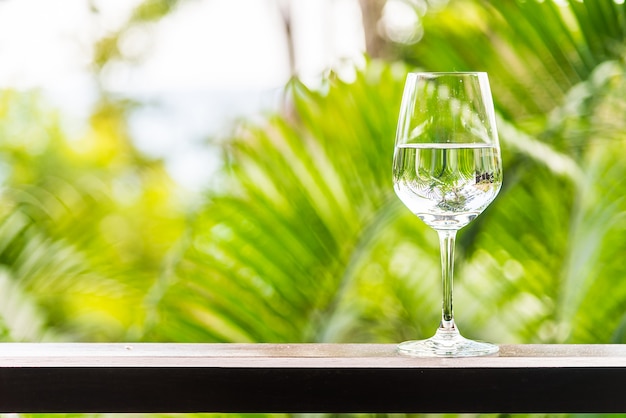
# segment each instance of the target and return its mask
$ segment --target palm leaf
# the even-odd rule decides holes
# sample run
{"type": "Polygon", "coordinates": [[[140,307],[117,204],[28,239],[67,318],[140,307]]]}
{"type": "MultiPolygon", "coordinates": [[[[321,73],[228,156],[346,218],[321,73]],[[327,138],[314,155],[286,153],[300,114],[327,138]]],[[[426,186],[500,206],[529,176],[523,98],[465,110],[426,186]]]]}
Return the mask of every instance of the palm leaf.
{"type": "MultiPolygon", "coordinates": [[[[160,298],[159,312],[162,317],[184,311],[184,294],[200,296],[193,304],[194,314],[177,318],[177,328],[193,330],[193,338],[217,339],[229,341],[394,341],[431,334],[439,316],[438,248],[435,235],[402,209],[390,194],[391,145],[405,70],[398,75],[392,66],[370,61],[350,84],[331,76],[324,92],[312,91],[295,80],[288,88],[293,107],[288,116],[268,119],[265,125],[247,128],[229,143],[229,192],[212,194],[192,227],[191,245],[182,253],[174,276],[160,298]]],[[[495,204],[459,236],[457,311],[468,334],[501,342],[592,341],[588,325],[569,335],[567,328],[585,318],[593,325],[609,313],[616,318],[602,340],[620,326],[616,307],[625,300],[618,290],[614,302],[585,317],[589,297],[607,288],[589,277],[604,262],[603,249],[611,241],[609,228],[587,230],[589,215],[618,229],[621,207],[612,193],[601,193],[607,200],[592,200],[583,207],[598,209],[587,213],[577,202],[589,200],[589,181],[606,175],[588,176],[603,160],[590,158],[591,133],[586,129],[599,123],[598,115],[616,72],[600,66],[614,51],[603,45],[621,35],[619,16],[609,18],[610,9],[623,13],[621,5],[592,5],[558,6],[551,2],[502,2],[491,4],[460,0],[424,18],[425,38],[418,44],[404,50],[407,61],[424,69],[488,70],[499,110],[506,168],[505,187],[495,204]],[[583,36],[592,26],[597,32],[583,36]],[[583,262],[584,269],[575,266],[574,261],[583,262]]],[[[174,330],[163,329],[163,338],[175,338],[174,330]]]]}
{"type": "MultiPolygon", "coordinates": [[[[473,2],[458,1],[430,21],[424,21],[425,39],[406,55],[417,65],[427,69],[441,69],[441,63],[452,63],[452,69],[481,69],[489,72],[496,100],[503,117],[499,122],[507,164],[504,193],[483,219],[471,225],[461,239],[465,247],[484,248],[490,256],[479,250],[467,253],[466,270],[487,278],[500,276],[507,279],[492,288],[490,303],[499,307],[507,322],[513,319],[509,314],[514,309],[515,332],[508,326],[493,325],[509,338],[525,341],[608,341],[622,316],[616,306],[625,304],[621,291],[614,288],[615,299],[600,309],[597,296],[608,289],[598,275],[609,264],[604,257],[614,230],[620,231],[622,209],[619,191],[604,190],[603,182],[620,176],[622,163],[607,160],[601,145],[592,145],[598,136],[613,138],[621,128],[615,126],[615,113],[624,107],[614,94],[624,70],[616,62],[622,59],[624,5],[609,1],[587,2],[570,1],[566,6],[547,1],[501,2],[479,5],[473,2]],[[464,51],[476,50],[480,49],[480,65],[464,51]],[[603,317],[611,318],[608,330],[599,332],[603,317]],[[487,17],[483,20],[467,18],[478,15],[487,17]],[[609,97],[614,111],[606,104],[609,97]],[[446,43],[449,48],[435,48],[446,43]]],[[[469,279],[464,283],[460,286],[468,286],[470,297],[481,295],[489,280],[469,279]]],[[[620,153],[620,145],[606,146],[614,153],[620,153]]],[[[476,323],[490,319],[477,318],[476,323]]],[[[611,275],[621,275],[615,269],[611,275]]]]}

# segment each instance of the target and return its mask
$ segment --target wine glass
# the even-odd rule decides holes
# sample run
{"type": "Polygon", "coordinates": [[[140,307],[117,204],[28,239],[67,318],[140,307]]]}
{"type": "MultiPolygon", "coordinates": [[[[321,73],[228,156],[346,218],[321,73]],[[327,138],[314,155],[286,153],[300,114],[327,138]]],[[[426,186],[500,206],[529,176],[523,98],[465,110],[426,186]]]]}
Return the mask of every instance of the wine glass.
{"type": "Polygon", "coordinates": [[[454,357],[487,355],[499,352],[497,345],[470,340],[462,337],[454,321],[452,298],[455,236],[458,230],[473,220],[494,200],[500,189],[502,181],[502,166],[492,98],[487,74],[483,72],[457,72],[421,73],[408,73],[403,95],[395,143],[393,166],[394,190],[401,201],[419,218],[439,234],[441,253],[443,292],[442,319],[434,336],[428,339],[402,342],[397,347],[401,353],[419,356],[433,356],[454,357]]]}

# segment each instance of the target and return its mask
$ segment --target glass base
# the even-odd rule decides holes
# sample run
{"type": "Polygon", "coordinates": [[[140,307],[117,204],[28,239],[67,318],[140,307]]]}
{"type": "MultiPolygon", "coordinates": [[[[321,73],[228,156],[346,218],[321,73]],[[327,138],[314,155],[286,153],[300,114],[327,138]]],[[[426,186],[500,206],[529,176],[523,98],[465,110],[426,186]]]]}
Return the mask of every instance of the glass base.
{"type": "Polygon", "coordinates": [[[438,329],[435,335],[429,339],[423,340],[407,341],[399,344],[397,348],[400,353],[414,356],[425,357],[466,357],[490,355],[498,353],[499,347],[493,344],[475,341],[467,339],[461,336],[457,329],[445,330],[447,329],[438,329]]]}

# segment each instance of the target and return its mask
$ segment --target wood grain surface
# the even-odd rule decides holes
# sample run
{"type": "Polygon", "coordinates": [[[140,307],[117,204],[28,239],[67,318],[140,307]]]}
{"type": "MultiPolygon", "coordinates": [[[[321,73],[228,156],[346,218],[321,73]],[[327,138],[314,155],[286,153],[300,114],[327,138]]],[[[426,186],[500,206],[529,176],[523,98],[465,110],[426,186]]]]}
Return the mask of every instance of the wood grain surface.
{"type": "Polygon", "coordinates": [[[0,343],[0,412],[367,412],[374,413],[415,412],[508,412],[626,412],[626,345],[502,345],[497,356],[470,358],[418,358],[398,354],[393,344],[155,344],[150,343],[92,344],[0,343]]]}

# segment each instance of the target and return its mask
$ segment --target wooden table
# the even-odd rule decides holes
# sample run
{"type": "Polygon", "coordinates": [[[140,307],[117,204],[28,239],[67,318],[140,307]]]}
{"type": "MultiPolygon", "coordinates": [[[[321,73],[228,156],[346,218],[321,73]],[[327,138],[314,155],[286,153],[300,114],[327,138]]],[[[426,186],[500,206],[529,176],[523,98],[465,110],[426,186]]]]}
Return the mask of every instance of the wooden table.
{"type": "Polygon", "coordinates": [[[471,358],[416,358],[397,354],[394,345],[336,344],[51,344],[0,343],[0,412],[360,412],[626,412],[626,345],[503,345],[498,356],[471,358]]]}

